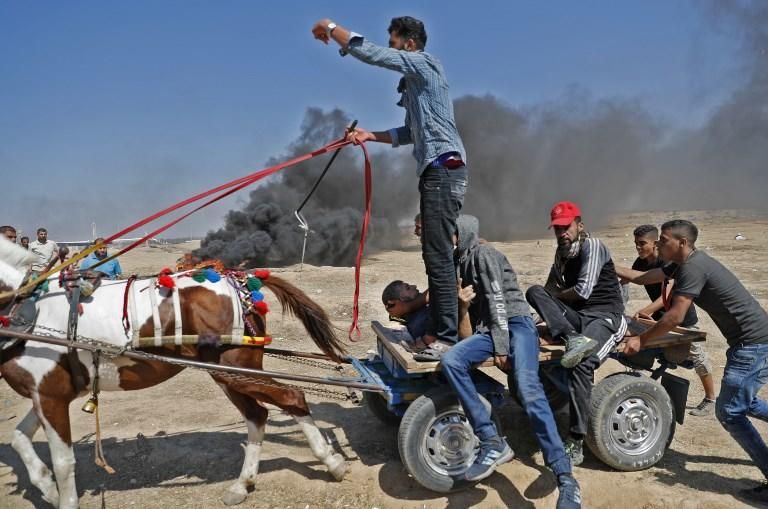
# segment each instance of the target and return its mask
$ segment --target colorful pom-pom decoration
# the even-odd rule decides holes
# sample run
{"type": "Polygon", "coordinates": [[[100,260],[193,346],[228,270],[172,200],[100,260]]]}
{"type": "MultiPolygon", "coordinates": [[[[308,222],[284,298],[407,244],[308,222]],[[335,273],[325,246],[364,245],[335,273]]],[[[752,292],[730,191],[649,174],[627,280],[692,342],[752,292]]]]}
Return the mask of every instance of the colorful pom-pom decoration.
{"type": "Polygon", "coordinates": [[[260,290],[263,285],[262,281],[258,278],[257,277],[249,276],[246,281],[246,285],[248,290],[251,291],[256,291],[260,290]]]}
{"type": "Polygon", "coordinates": [[[198,283],[202,283],[207,280],[206,279],[206,274],[201,270],[197,270],[199,271],[195,271],[192,275],[193,280],[197,282],[198,283]]]}
{"type": "Polygon", "coordinates": [[[252,274],[256,277],[262,280],[265,280],[269,278],[270,274],[269,270],[257,270],[252,274]]]}
{"type": "Polygon", "coordinates": [[[167,288],[172,290],[175,286],[175,282],[172,277],[167,274],[163,274],[158,277],[157,282],[158,286],[167,288]]]}
{"type": "Polygon", "coordinates": [[[251,294],[251,300],[254,302],[263,301],[264,299],[264,295],[262,292],[258,291],[252,291],[251,294]]]}
{"type": "Polygon", "coordinates": [[[221,278],[220,274],[213,269],[212,268],[208,268],[204,270],[205,274],[205,278],[212,283],[215,283],[221,280],[221,278]]]}
{"type": "Polygon", "coordinates": [[[254,303],[254,308],[258,313],[262,315],[266,315],[268,312],[268,306],[266,302],[262,300],[254,303]]]}

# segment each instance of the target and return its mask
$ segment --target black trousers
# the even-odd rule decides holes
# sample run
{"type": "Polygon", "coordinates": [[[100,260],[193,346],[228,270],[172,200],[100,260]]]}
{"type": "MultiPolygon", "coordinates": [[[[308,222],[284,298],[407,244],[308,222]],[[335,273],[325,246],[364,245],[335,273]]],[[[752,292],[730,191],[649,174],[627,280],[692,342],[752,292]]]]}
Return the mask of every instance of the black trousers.
{"type": "Polygon", "coordinates": [[[458,302],[456,270],[452,237],[457,233],[457,219],[463,203],[468,181],[468,170],[464,167],[452,169],[442,168],[426,168],[422,174],[419,183],[422,230],[422,254],[428,278],[430,319],[429,333],[445,341],[458,342],[458,302]]]}
{"type": "Polygon", "coordinates": [[[565,304],[539,285],[533,285],[526,293],[526,299],[547,324],[551,334],[555,338],[571,333],[579,333],[597,341],[600,346],[596,353],[584,359],[572,369],[563,368],[548,370],[548,376],[560,377],[560,380],[552,380],[559,386],[567,386],[570,400],[570,433],[573,438],[582,439],[587,431],[591,393],[594,381],[594,372],[604,361],[617,343],[623,336],[626,330],[626,323],[621,313],[613,313],[598,311],[576,311],[565,304]]]}

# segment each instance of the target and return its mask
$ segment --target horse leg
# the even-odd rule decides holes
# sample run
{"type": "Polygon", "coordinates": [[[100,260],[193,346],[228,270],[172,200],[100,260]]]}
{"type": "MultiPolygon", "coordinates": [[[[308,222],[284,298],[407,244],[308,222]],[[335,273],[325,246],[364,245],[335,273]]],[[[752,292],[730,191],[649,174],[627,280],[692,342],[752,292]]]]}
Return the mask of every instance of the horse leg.
{"type": "Polygon", "coordinates": [[[268,411],[255,400],[249,396],[238,393],[231,389],[224,383],[220,383],[225,393],[242,414],[245,419],[248,432],[248,442],[245,448],[244,462],[239,477],[233,484],[229,486],[223,497],[224,504],[228,506],[239,504],[244,501],[248,494],[249,489],[255,485],[258,472],[262,443],[264,438],[266,421],[268,416],[268,411]]]}
{"type": "Polygon", "coordinates": [[[51,455],[54,473],[59,492],[59,502],[58,509],[77,509],[79,503],[75,481],[75,455],[72,445],[69,415],[69,400],[40,396],[40,418],[46,433],[51,455]]]}
{"type": "Polygon", "coordinates": [[[12,441],[12,446],[20,456],[27,470],[31,483],[40,490],[45,500],[54,506],[58,506],[59,493],[51,471],[39,457],[33,447],[32,438],[40,427],[41,423],[36,411],[33,407],[16,427],[12,441]]]}
{"type": "Polygon", "coordinates": [[[226,383],[230,390],[234,390],[241,394],[247,395],[261,403],[266,403],[276,406],[296,419],[305,435],[316,458],[325,464],[332,476],[339,481],[343,479],[347,470],[347,466],[343,456],[334,452],[323,436],[312,418],[303,392],[270,379],[267,385],[256,382],[225,381],[213,375],[217,381],[226,383]]]}
{"type": "MultiPolygon", "coordinates": [[[[342,455],[333,452],[333,448],[329,445],[317,426],[307,408],[307,413],[304,415],[292,415],[302,429],[316,458],[324,463],[334,478],[338,481],[343,480],[347,470],[347,465],[342,455]]],[[[303,400],[303,393],[296,391],[300,394],[303,400]]]]}
{"type": "Polygon", "coordinates": [[[255,398],[262,402],[271,403],[290,415],[295,419],[303,431],[316,458],[325,464],[332,476],[338,481],[343,479],[347,470],[347,466],[343,456],[334,452],[332,447],[328,443],[313,420],[303,392],[297,389],[292,388],[274,380],[270,380],[269,385],[261,384],[254,384],[249,387],[255,398]]]}

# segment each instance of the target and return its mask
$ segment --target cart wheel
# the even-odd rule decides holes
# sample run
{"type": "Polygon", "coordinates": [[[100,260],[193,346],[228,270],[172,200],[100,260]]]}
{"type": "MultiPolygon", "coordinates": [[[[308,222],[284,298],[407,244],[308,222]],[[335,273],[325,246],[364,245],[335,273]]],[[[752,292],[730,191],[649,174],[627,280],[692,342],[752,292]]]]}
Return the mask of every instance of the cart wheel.
{"type": "MultiPolygon", "coordinates": [[[[400,456],[408,472],[424,487],[436,492],[445,493],[464,489],[474,484],[459,479],[477,457],[479,441],[455,395],[447,387],[439,387],[429,391],[411,403],[403,416],[398,433],[398,445],[400,456]]],[[[501,433],[500,424],[496,416],[491,413],[497,428],[501,433]]],[[[487,409],[492,410],[489,402],[481,396],[482,401],[487,409]]]]}
{"type": "Polygon", "coordinates": [[[663,456],[666,448],[671,441],[675,431],[674,413],[670,398],[665,389],[659,383],[638,374],[620,373],[606,378],[596,385],[592,392],[589,425],[589,431],[586,438],[587,445],[595,456],[609,466],[622,471],[634,471],[646,469],[657,463],[663,456]]]}
{"type": "Polygon", "coordinates": [[[363,396],[363,402],[370,412],[383,423],[389,425],[397,425],[401,422],[402,417],[390,411],[387,405],[387,401],[383,395],[379,393],[365,392],[363,396]]]}

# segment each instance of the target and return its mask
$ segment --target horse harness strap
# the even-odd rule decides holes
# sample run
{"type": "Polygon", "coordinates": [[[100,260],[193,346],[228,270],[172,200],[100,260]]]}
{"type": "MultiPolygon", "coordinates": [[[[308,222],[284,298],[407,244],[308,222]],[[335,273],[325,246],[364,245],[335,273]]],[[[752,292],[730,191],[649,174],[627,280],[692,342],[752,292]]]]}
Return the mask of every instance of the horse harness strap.
{"type": "Polygon", "coordinates": [[[240,296],[240,292],[238,288],[239,282],[230,277],[227,277],[227,287],[228,293],[232,302],[233,312],[233,322],[231,335],[236,338],[243,337],[245,328],[244,318],[243,316],[245,312],[240,296]]]}
{"type": "Polygon", "coordinates": [[[157,294],[151,284],[148,290],[153,322],[155,346],[162,346],[162,340],[160,339],[162,335],[162,325],[159,312],[159,305],[157,299],[157,294]]]}
{"type": "MultiPolygon", "coordinates": [[[[79,317],[79,310],[81,289],[79,284],[75,284],[71,288],[70,306],[67,324],[67,340],[71,345],[77,338],[77,328],[79,317]]],[[[78,357],[77,350],[70,345],[67,349],[67,355],[72,377],[72,382],[76,393],[78,394],[83,391],[86,387],[85,377],[78,357]]]]}
{"type": "MultiPolygon", "coordinates": [[[[174,315],[174,328],[173,335],[164,335],[159,306],[162,300],[158,295],[154,279],[147,287],[133,285],[130,278],[126,286],[123,302],[123,325],[126,330],[126,334],[130,333],[130,343],[133,348],[143,348],[171,344],[178,345],[199,344],[199,335],[183,334],[183,319],[179,288],[169,289],[174,315]],[[148,293],[149,304],[153,323],[153,335],[149,337],[142,337],[139,310],[139,302],[144,292],[148,293]]],[[[226,284],[226,292],[232,304],[233,311],[231,334],[216,335],[222,344],[261,346],[271,344],[272,338],[268,335],[258,336],[253,332],[254,328],[246,315],[251,312],[243,301],[243,294],[248,293],[241,288],[242,284],[235,278],[227,277],[226,284]]]]}
{"type": "Polygon", "coordinates": [[[131,328],[131,316],[135,316],[135,300],[131,300],[131,310],[129,314],[129,300],[132,296],[131,289],[137,277],[134,273],[126,281],[126,285],[124,293],[123,303],[122,324],[126,335],[131,328]]]}
{"type": "MultiPolygon", "coordinates": [[[[26,332],[32,332],[37,319],[38,311],[36,304],[31,298],[19,298],[8,303],[8,305],[0,311],[0,328],[7,328],[13,331],[26,332]]],[[[4,350],[9,349],[23,341],[15,338],[3,337],[0,331],[0,353],[4,350]]]]}
{"type": "Polygon", "coordinates": [[[180,292],[177,290],[171,290],[172,295],[171,295],[174,313],[174,344],[178,345],[182,345],[182,320],[180,300],[180,292]]]}

